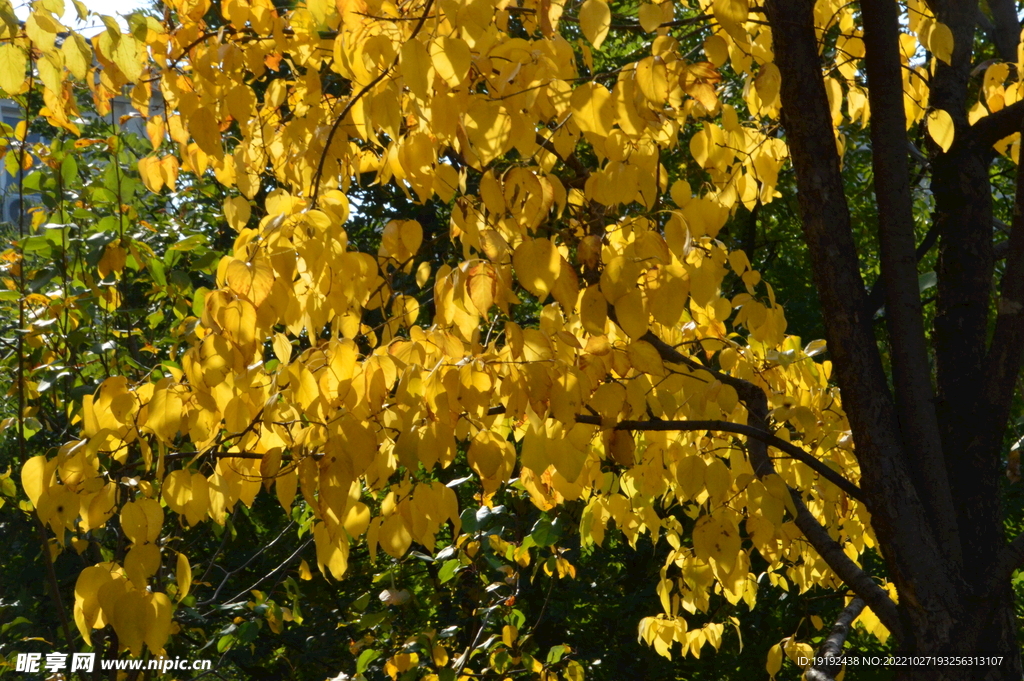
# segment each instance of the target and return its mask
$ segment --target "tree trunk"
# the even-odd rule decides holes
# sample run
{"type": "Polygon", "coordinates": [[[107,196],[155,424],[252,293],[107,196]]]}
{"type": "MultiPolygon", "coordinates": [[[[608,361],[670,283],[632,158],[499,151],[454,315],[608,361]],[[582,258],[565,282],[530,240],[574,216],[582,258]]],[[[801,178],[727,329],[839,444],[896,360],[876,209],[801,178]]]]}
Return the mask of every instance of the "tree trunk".
{"type": "MultiPolygon", "coordinates": [[[[961,604],[961,617],[955,620],[951,637],[935,631],[932,623],[937,614],[928,611],[926,603],[913,606],[901,604],[900,609],[908,636],[898,647],[895,657],[935,657],[939,660],[925,660],[923,664],[894,665],[898,681],[1020,681],[1023,675],[1012,589],[1007,583],[998,598],[988,604],[967,599],[961,604]],[[940,659],[961,656],[963,664],[940,659]]],[[[896,660],[901,663],[915,660],[896,660]]],[[[949,613],[942,613],[944,619],[949,613]]]]}
{"type": "MultiPolygon", "coordinates": [[[[951,65],[936,68],[931,103],[949,112],[957,125],[956,142],[947,154],[933,149],[932,170],[940,248],[936,318],[932,336],[936,374],[934,398],[917,289],[899,55],[897,48],[899,24],[890,0],[862,0],[872,117],[872,136],[889,345],[895,384],[890,388],[871,321],[871,311],[860,272],[822,71],[813,14],[814,0],[767,0],[765,8],[773,34],[774,60],[780,71],[784,126],[796,175],[801,214],[826,327],[826,333],[862,473],[862,490],[890,577],[899,593],[895,672],[899,680],[1022,680],[1022,668],[1012,587],[1013,553],[1006,545],[999,490],[1002,435],[1024,344],[1024,305],[1002,304],[1011,312],[998,317],[996,335],[1007,346],[987,348],[993,292],[992,203],[989,175],[992,143],[1020,128],[1021,109],[1015,127],[1004,131],[1009,113],[975,129],[966,122],[966,100],[978,3],[933,2],[940,19],[952,28],[956,45],[951,65]]],[[[1002,288],[1010,303],[1024,297],[1024,213],[1019,212],[1002,288]]]]}

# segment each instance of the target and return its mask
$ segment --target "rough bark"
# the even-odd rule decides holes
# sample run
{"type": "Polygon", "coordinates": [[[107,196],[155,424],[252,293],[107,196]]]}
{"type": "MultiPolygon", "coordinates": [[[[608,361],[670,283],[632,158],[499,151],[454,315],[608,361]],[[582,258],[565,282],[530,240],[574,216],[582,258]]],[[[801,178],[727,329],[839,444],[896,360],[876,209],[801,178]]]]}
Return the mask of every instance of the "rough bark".
{"type": "Polygon", "coordinates": [[[853,622],[865,608],[865,602],[857,596],[841,612],[824,643],[819,648],[815,656],[820,659],[805,674],[805,681],[833,681],[841,668],[838,664],[831,663],[843,655],[843,647],[848,636],[853,622]]]}
{"type": "MultiPolygon", "coordinates": [[[[947,473],[950,481],[964,553],[974,565],[994,565],[1003,541],[998,489],[998,447],[975,441],[979,430],[979,419],[989,420],[983,401],[987,338],[994,266],[994,253],[991,240],[992,202],[988,171],[993,156],[985,127],[976,132],[968,125],[966,113],[975,25],[978,14],[977,2],[944,2],[938,6],[938,18],[951,28],[954,40],[953,63],[937,65],[931,91],[931,104],[950,113],[956,126],[956,141],[946,154],[933,148],[932,191],[936,200],[935,222],[939,232],[938,285],[933,341],[935,352],[938,406],[947,473]]],[[[977,569],[964,571],[967,591],[975,591],[985,582],[977,569]]]]}
{"type": "MultiPolygon", "coordinates": [[[[1020,362],[1017,334],[1024,336],[1024,321],[1005,314],[1000,332],[1013,342],[986,351],[993,273],[991,189],[988,176],[992,142],[1018,129],[1021,121],[1006,114],[973,130],[967,125],[966,106],[978,3],[936,0],[931,6],[954,33],[953,63],[936,67],[931,90],[931,105],[948,111],[957,125],[956,142],[946,155],[932,148],[932,191],[936,198],[935,226],[939,236],[939,291],[933,340],[937,372],[937,422],[929,413],[930,371],[921,341],[919,304],[911,284],[916,273],[911,224],[902,85],[892,58],[894,6],[863,0],[873,123],[872,135],[881,227],[880,236],[895,389],[890,392],[871,327],[871,312],[860,276],[813,23],[813,0],[768,0],[765,8],[773,34],[775,61],[780,70],[783,122],[796,175],[801,214],[838,383],[853,433],[862,474],[861,485],[888,570],[899,591],[900,653],[920,655],[1002,655],[1002,664],[969,668],[932,665],[897,668],[899,679],[1022,679],[1009,579],[992,582],[995,571],[1005,576],[1021,547],[1007,547],[1002,531],[997,469],[1004,423],[983,397],[987,392],[1002,400],[1006,393],[986,388],[987,361],[1000,357],[1002,375],[1016,375],[1020,362]],[[957,544],[967,564],[961,571],[957,544]]],[[[1009,302],[1024,296],[1024,274],[1020,274],[1024,244],[1011,243],[1004,289],[1009,302]]]]}
{"type": "Polygon", "coordinates": [[[898,6],[889,0],[863,0],[861,4],[864,19],[865,63],[869,88],[874,185],[879,217],[879,240],[887,324],[901,438],[917,487],[935,527],[943,550],[960,563],[960,545],[950,489],[943,460],[918,283],[917,261],[908,153],[899,42],[898,6]]]}
{"type": "Polygon", "coordinates": [[[986,361],[986,378],[983,396],[983,406],[978,413],[987,419],[985,426],[977,429],[975,441],[972,447],[988,450],[998,450],[1009,417],[1013,394],[1024,353],[1024,173],[1019,173],[1017,180],[1013,218],[1008,243],[1005,268],[996,305],[997,315],[992,339],[986,361]]]}
{"type": "MultiPolygon", "coordinates": [[[[896,411],[873,335],[865,290],[861,279],[826,93],[822,82],[811,0],[773,1],[765,5],[773,31],[776,62],[782,75],[781,91],[784,124],[796,173],[801,218],[812,262],[814,280],[820,296],[830,352],[857,447],[867,501],[879,538],[887,548],[885,560],[897,583],[904,583],[914,599],[941,598],[955,589],[947,574],[932,582],[924,565],[941,563],[942,554],[910,476],[902,448],[896,411]],[[786,113],[799,110],[799,116],[786,113]]],[[[935,621],[940,629],[953,623],[935,621]]]]}
{"type": "Polygon", "coordinates": [[[992,28],[990,33],[998,55],[1003,60],[1010,63],[1017,62],[1017,48],[1020,38],[1021,26],[1018,17],[1017,4],[1016,0],[988,0],[988,4],[992,17],[992,28]]]}

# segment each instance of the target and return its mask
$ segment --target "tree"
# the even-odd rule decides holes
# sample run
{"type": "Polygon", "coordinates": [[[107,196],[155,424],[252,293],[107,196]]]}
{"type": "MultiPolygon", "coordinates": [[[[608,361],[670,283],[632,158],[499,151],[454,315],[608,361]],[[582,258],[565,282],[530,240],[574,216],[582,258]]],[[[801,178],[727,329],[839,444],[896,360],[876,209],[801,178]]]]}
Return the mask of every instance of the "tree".
{"type": "MultiPolygon", "coordinates": [[[[154,152],[136,163],[139,180],[170,203],[223,194],[221,223],[238,234],[206,287],[186,278],[180,292],[194,297],[159,348],[159,365],[92,375],[96,391],[58,405],[81,431],[55,453],[28,454],[32,362],[17,340],[14,420],[26,510],[89,559],[76,580],[72,618],[83,641],[106,655],[158,656],[195,634],[192,560],[216,541],[180,537],[211,524],[226,543],[240,513],[266,528],[265,487],[313,542],[319,571],[336,581],[385,560],[386,606],[417,605],[408,619],[352,644],[353,670],[413,678],[521,674],[578,679],[584,668],[565,646],[538,647],[548,597],[531,592],[529,571],[568,580],[608,543],[661,545],[656,588],[664,612],[640,620],[640,637],[664,657],[718,648],[735,615],[770,587],[846,589],[850,596],[821,652],[837,655],[854,618],[902,655],[972,656],[972,667],[937,664],[898,668],[900,678],[1021,678],[1020,646],[1011,579],[1024,560],[1024,535],[1007,542],[1002,500],[1007,456],[1024,332],[1024,190],[1018,190],[1008,237],[994,244],[993,167],[1011,168],[1018,154],[1021,120],[1015,4],[990,1],[991,17],[972,2],[780,2],[625,3],[312,1],[289,10],[268,2],[185,0],[167,5],[162,18],[133,15],[123,36],[112,24],[90,41],[61,29],[53,2],[38,3],[22,28],[7,11],[0,55],[0,89],[18,97],[41,91],[40,117],[77,137],[76,79],[88,88],[101,115],[122,90],[144,112],[158,87],[162,109],[145,126],[154,152]],[[788,163],[828,344],[790,336],[782,307],[745,252],[739,223],[784,195],[788,163]],[[843,174],[857,124],[870,126],[869,156],[878,216],[879,280],[866,287],[843,174]],[[934,247],[937,297],[924,305],[919,268],[934,247]],[[516,605],[520,596],[542,604],[533,622],[516,605]]],[[[160,269],[119,233],[82,278],[110,315],[125,315],[126,267],[160,282],[160,269]]],[[[68,293],[29,297],[25,223],[7,280],[24,331],[32,304],[43,321],[66,314],[68,293]]],[[[287,611],[257,588],[248,607],[276,633],[300,616],[294,578],[287,611]]],[[[794,634],[771,647],[769,674],[813,651],[794,634]]],[[[217,649],[254,644],[260,625],[252,619],[223,634],[217,649]]],[[[368,600],[356,600],[348,612],[371,630],[368,600]]],[[[33,228],[69,222],[50,205],[33,228]]],[[[9,145],[26,171],[23,128],[9,145]]],[[[156,315],[163,302],[150,296],[137,304],[156,315]]],[[[117,199],[118,224],[134,219],[117,199]]]]}

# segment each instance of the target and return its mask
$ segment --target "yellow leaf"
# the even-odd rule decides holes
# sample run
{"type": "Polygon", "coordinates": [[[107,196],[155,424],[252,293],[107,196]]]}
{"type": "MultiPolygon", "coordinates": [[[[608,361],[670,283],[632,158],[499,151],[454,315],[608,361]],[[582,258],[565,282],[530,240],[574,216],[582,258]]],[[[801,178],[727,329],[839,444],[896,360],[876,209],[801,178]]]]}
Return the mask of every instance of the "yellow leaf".
{"type": "Polygon", "coordinates": [[[935,20],[932,24],[925,41],[929,50],[940,60],[947,64],[951,64],[954,46],[954,41],[952,33],[949,27],[935,20]]]}
{"type": "Polygon", "coordinates": [[[334,578],[338,580],[342,579],[347,570],[349,551],[349,545],[345,537],[332,537],[322,523],[317,523],[314,527],[314,539],[317,551],[317,561],[322,573],[326,575],[328,570],[334,578]]]}
{"type": "Polygon", "coordinates": [[[772,680],[774,681],[776,675],[781,669],[783,656],[781,647],[779,644],[775,644],[770,648],[767,658],[766,668],[772,680]]]}
{"type": "Polygon", "coordinates": [[[644,307],[642,296],[639,290],[634,289],[617,300],[614,305],[617,323],[630,338],[637,340],[647,332],[649,324],[648,315],[644,307]]]}
{"type": "Polygon", "coordinates": [[[183,407],[182,399],[175,390],[165,386],[157,388],[148,406],[148,416],[145,423],[145,427],[166,443],[171,443],[181,426],[183,407]]]}
{"type": "Polygon", "coordinates": [[[731,573],[736,564],[738,554],[742,545],[738,530],[730,521],[712,516],[702,516],[695,525],[692,536],[694,549],[698,558],[706,561],[710,558],[714,560],[718,567],[721,577],[731,573]]]}
{"type": "Polygon", "coordinates": [[[604,334],[607,317],[607,302],[598,285],[591,285],[584,292],[580,302],[579,315],[584,328],[588,333],[599,336],[604,334]]]}
{"type": "Polygon", "coordinates": [[[272,344],[275,355],[282,364],[286,365],[290,362],[292,351],[292,346],[287,336],[281,333],[276,333],[273,337],[272,344]]]}
{"type": "Polygon", "coordinates": [[[626,397],[626,392],[624,387],[618,383],[605,383],[599,387],[591,398],[589,404],[604,420],[611,420],[617,418],[622,410],[626,397]]]}
{"type": "Polygon", "coordinates": [[[731,486],[732,482],[732,476],[730,470],[721,459],[717,457],[713,457],[711,461],[707,466],[705,473],[705,482],[708,493],[714,500],[722,500],[731,486]]]}
{"type": "Polygon", "coordinates": [[[511,649],[518,637],[518,629],[513,625],[504,625],[502,631],[502,642],[511,649]]]}
{"type": "Polygon", "coordinates": [[[346,531],[352,538],[357,538],[367,531],[370,520],[370,511],[366,504],[360,502],[356,502],[348,507],[343,523],[346,531]]]}
{"type": "Polygon", "coordinates": [[[544,302],[554,285],[561,270],[561,257],[555,245],[549,240],[545,238],[538,239],[527,239],[517,247],[513,254],[513,265],[517,276],[520,282],[527,290],[538,298],[540,302],[544,302]]]}
{"type": "Polygon", "coordinates": [[[773,63],[769,62],[761,66],[754,83],[758,96],[761,100],[762,106],[767,107],[773,106],[778,96],[781,84],[781,75],[777,66],[773,63]]]}
{"type": "Polygon", "coordinates": [[[570,101],[574,119],[581,130],[586,133],[592,133],[604,137],[608,135],[614,122],[614,111],[610,92],[603,86],[596,83],[586,83],[573,90],[570,101]]]}
{"type": "Polygon", "coordinates": [[[252,262],[236,259],[231,259],[225,271],[225,282],[234,293],[247,299],[255,306],[260,306],[270,293],[274,282],[274,272],[270,264],[263,260],[252,262]]]}
{"type": "Polygon", "coordinates": [[[127,258],[127,254],[125,250],[121,245],[118,239],[107,244],[102,257],[97,265],[97,270],[101,277],[105,278],[112,273],[121,274],[126,263],[127,258]]]}
{"type": "Polygon", "coordinates": [[[692,455],[684,458],[677,464],[676,473],[676,480],[680,490],[686,499],[692,499],[698,496],[705,487],[705,478],[707,466],[705,462],[700,456],[692,455]]]}
{"type": "Polygon", "coordinates": [[[177,513],[184,514],[187,506],[192,498],[192,476],[187,470],[176,470],[168,474],[164,479],[162,489],[162,496],[169,507],[177,513]]]}
{"type": "Polygon", "coordinates": [[[178,159],[172,155],[168,155],[161,158],[159,162],[159,171],[164,184],[169,190],[175,190],[178,173],[180,168],[178,159]]]}
{"type": "Polygon", "coordinates": [[[122,508],[120,516],[122,529],[125,535],[134,543],[155,542],[161,531],[163,519],[163,511],[157,501],[153,499],[141,499],[141,500],[125,504],[122,508]]]}
{"type": "Polygon", "coordinates": [[[139,589],[130,589],[117,596],[110,614],[112,624],[121,644],[128,648],[132,655],[136,657],[141,657],[145,641],[147,637],[147,620],[149,616],[149,604],[146,597],[147,592],[139,589]]]}
{"type": "Polygon", "coordinates": [[[404,82],[414,96],[423,101],[427,101],[430,95],[433,75],[432,60],[427,48],[417,40],[410,40],[403,44],[401,50],[401,71],[404,82]]]}
{"type": "Polygon", "coordinates": [[[26,79],[27,57],[24,50],[12,42],[4,42],[0,47],[0,88],[9,95],[20,93],[24,86],[26,79]]]}
{"type": "Polygon", "coordinates": [[[640,5],[638,15],[639,22],[642,28],[647,32],[654,32],[663,23],[663,18],[661,6],[653,3],[646,2],[640,5]]]}
{"type": "Polygon", "coordinates": [[[155,157],[146,157],[139,159],[137,167],[140,176],[147,189],[155,193],[159,193],[164,184],[162,174],[160,173],[159,160],[155,157]]]}
{"type": "Polygon", "coordinates": [[[188,118],[189,131],[201,150],[207,154],[220,159],[223,155],[223,151],[219,123],[209,107],[200,107],[190,114],[188,118]]]}
{"type": "Polygon", "coordinates": [[[180,601],[188,595],[192,582],[192,570],[187,556],[183,553],[179,553],[177,558],[176,575],[176,581],[178,589],[177,600],[180,601]]]}
{"type": "Polygon", "coordinates": [[[665,372],[663,362],[660,356],[654,346],[644,341],[637,340],[627,347],[627,354],[633,367],[638,371],[656,376],[663,376],[665,372]]]}
{"type": "Polygon", "coordinates": [[[749,12],[749,5],[748,0],[714,0],[712,11],[715,18],[726,32],[735,40],[743,45],[749,41],[746,31],[743,27],[743,23],[747,20],[749,12]]]}
{"type": "Polygon", "coordinates": [[[116,506],[116,484],[110,481],[102,489],[93,496],[84,514],[83,527],[85,531],[102,527],[113,514],[116,506]]]}
{"type": "Polygon", "coordinates": [[[417,253],[422,242],[423,236],[423,232],[422,227],[418,221],[414,220],[408,220],[400,222],[399,235],[405,250],[411,256],[417,253]]]}
{"type": "Polygon", "coordinates": [[[21,476],[22,486],[33,505],[37,506],[40,497],[50,484],[48,478],[53,469],[47,470],[47,459],[43,454],[28,459],[22,467],[21,476]]]}
{"type": "Polygon", "coordinates": [[[251,207],[248,200],[243,197],[231,197],[226,199],[223,204],[223,211],[228,224],[234,231],[239,232],[246,226],[251,214],[251,207]]]}
{"type": "Polygon", "coordinates": [[[72,32],[63,42],[61,49],[66,65],[72,76],[80,80],[85,79],[93,59],[92,51],[86,40],[80,35],[72,32]]]}
{"type": "Polygon", "coordinates": [[[955,127],[952,119],[949,113],[941,109],[934,109],[927,115],[927,129],[929,134],[932,139],[944,152],[948,151],[954,141],[955,127]]]}
{"type": "Polygon", "coordinates": [[[471,63],[472,56],[469,45],[463,40],[453,37],[445,36],[431,43],[430,48],[430,54],[431,62],[439,75],[452,88],[458,87],[466,77],[471,63]]]}
{"type": "Polygon", "coordinates": [[[207,512],[210,506],[209,483],[206,477],[202,473],[196,472],[192,474],[191,487],[191,492],[192,496],[187,505],[185,511],[186,519],[190,526],[196,525],[204,516],[207,512]]]}
{"type": "Polygon", "coordinates": [[[322,25],[326,20],[336,12],[335,3],[324,0],[307,0],[306,6],[312,16],[318,25],[322,25]]]}
{"type": "Polygon", "coordinates": [[[75,605],[76,623],[80,631],[87,637],[91,629],[105,627],[107,622],[101,607],[99,595],[101,588],[113,581],[120,570],[114,563],[102,563],[84,569],[78,576],[75,586],[75,605]]]}
{"type": "Polygon", "coordinates": [[[386,519],[380,528],[378,538],[381,548],[393,558],[401,558],[411,546],[412,538],[399,513],[394,513],[386,519]]]}
{"type": "Polygon", "coordinates": [[[99,586],[97,593],[97,601],[101,612],[94,626],[97,628],[113,622],[117,611],[117,600],[131,589],[131,584],[125,577],[121,568],[115,564],[106,563],[101,565],[109,568],[112,576],[99,586]]]}
{"type": "Polygon", "coordinates": [[[493,267],[485,263],[481,263],[471,268],[468,274],[467,288],[470,299],[477,310],[485,319],[489,319],[489,311],[494,302],[497,283],[493,267]]]}
{"type": "Polygon", "coordinates": [[[647,100],[656,107],[664,106],[669,93],[668,72],[664,60],[659,56],[657,57],[647,57],[639,61],[636,68],[636,81],[647,100]]]}
{"type": "Polygon", "coordinates": [[[417,267],[415,277],[417,286],[422,289],[428,281],[431,273],[431,267],[429,262],[423,261],[417,267]]]}
{"type": "Polygon", "coordinates": [[[727,62],[729,57],[728,50],[728,45],[724,38],[719,35],[712,35],[704,41],[703,46],[705,54],[710,62],[718,69],[727,62]]]}
{"type": "Polygon", "coordinates": [[[290,511],[298,486],[298,476],[296,471],[293,469],[286,473],[280,474],[276,477],[275,484],[275,492],[279,502],[286,511],[290,511]]]}
{"type": "Polygon", "coordinates": [[[300,563],[299,570],[300,579],[307,581],[312,580],[312,575],[308,564],[304,558],[300,563]]]}
{"type": "Polygon", "coordinates": [[[144,627],[144,641],[154,655],[158,655],[163,648],[170,634],[172,623],[173,607],[166,594],[158,592],[145,593],[142,627],[144,627]]]}
{"type": "Polygon", "coordinates": [[[556,279],[555,285],[551,291],[552,295],[566,313],[570,313],[575,309],[577,301],[579,297],[579,280],[575,272],[563,258],[561,261],[560,273],[556,279]]]}
{"type": "Polygon", "coordinates": [[[130,82],[135,82],[141,77],[144,61],[139,54],[139,42],[130,34],[124,34],[117,42],[110,56],[113,62],[130,82]]]}
{"type": "Polygon", "coordinates": [[[506,152],[511,147],[512,121],[508,113],[499,103],[476,97],[465,113],[465,129],[472,147],[472,151],[478,156],[481,169],[506,152]]]}
{"type": "Polygon", "coordinates": [[[148,583],[148,579],[156,573],[160,565],[160,551],[158,545],[146,543],[148,544],[137,544],[128,551],[124,561],[125,572],[135,588],[145,590],[148,583]]]}
{"type": "Polygon", "coordinates": [[[605,0],[586,0],[579,11],[579,22],[584,35],[591,43],[595,49],[600,48],[608,32],[611,21],[611,11],[605,0]]]}

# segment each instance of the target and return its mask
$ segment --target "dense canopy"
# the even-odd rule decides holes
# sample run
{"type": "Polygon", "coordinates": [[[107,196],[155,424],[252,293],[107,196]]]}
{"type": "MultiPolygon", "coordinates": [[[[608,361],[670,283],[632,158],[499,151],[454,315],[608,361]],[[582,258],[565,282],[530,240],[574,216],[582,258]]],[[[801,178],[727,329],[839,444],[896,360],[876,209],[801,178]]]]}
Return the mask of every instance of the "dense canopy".
{"type": "MultiPolygon", "coordinates": [[[[645,2],[502,0],[174,1],[78,32],[61,25],[64,0],[36,0],[23,22],[0,0],[0,88],[23,112],[1,141],[15,204],[1,282],[8,384],[3,521],[45,568],[57,647],[102,656],[215,658],[220,678],[319,678],[602,678],[602,663],[568,642],[582,631],[616,640],[601,617],[668,660],[702,659],[728,644],[743,671],[697,670],[708,678],[799,674],[814,650],[838,655],[854,617],[862,650],[1000,657],[977,665],[977,678],[1020,679],[1021,661],[1012,579],[1024,549],[1003,534],[1020,523],[1019,459],[1008,423],[1020,415],[1015,387],[1024,336],[1024,213],[1013,198],[1022,108],[1016,3],[820,0],[645,2]],[[780,624],[760,610],[785,612],[787,596],[802,615],[780,624]],[[744,632],[755,637],[756,663],[741,657],[744,632]],[[301,640],[325,635],[329,653],[301,640]]],[[[958,667],[900,670],[908,678],[970,678],[958,667]]]]}

